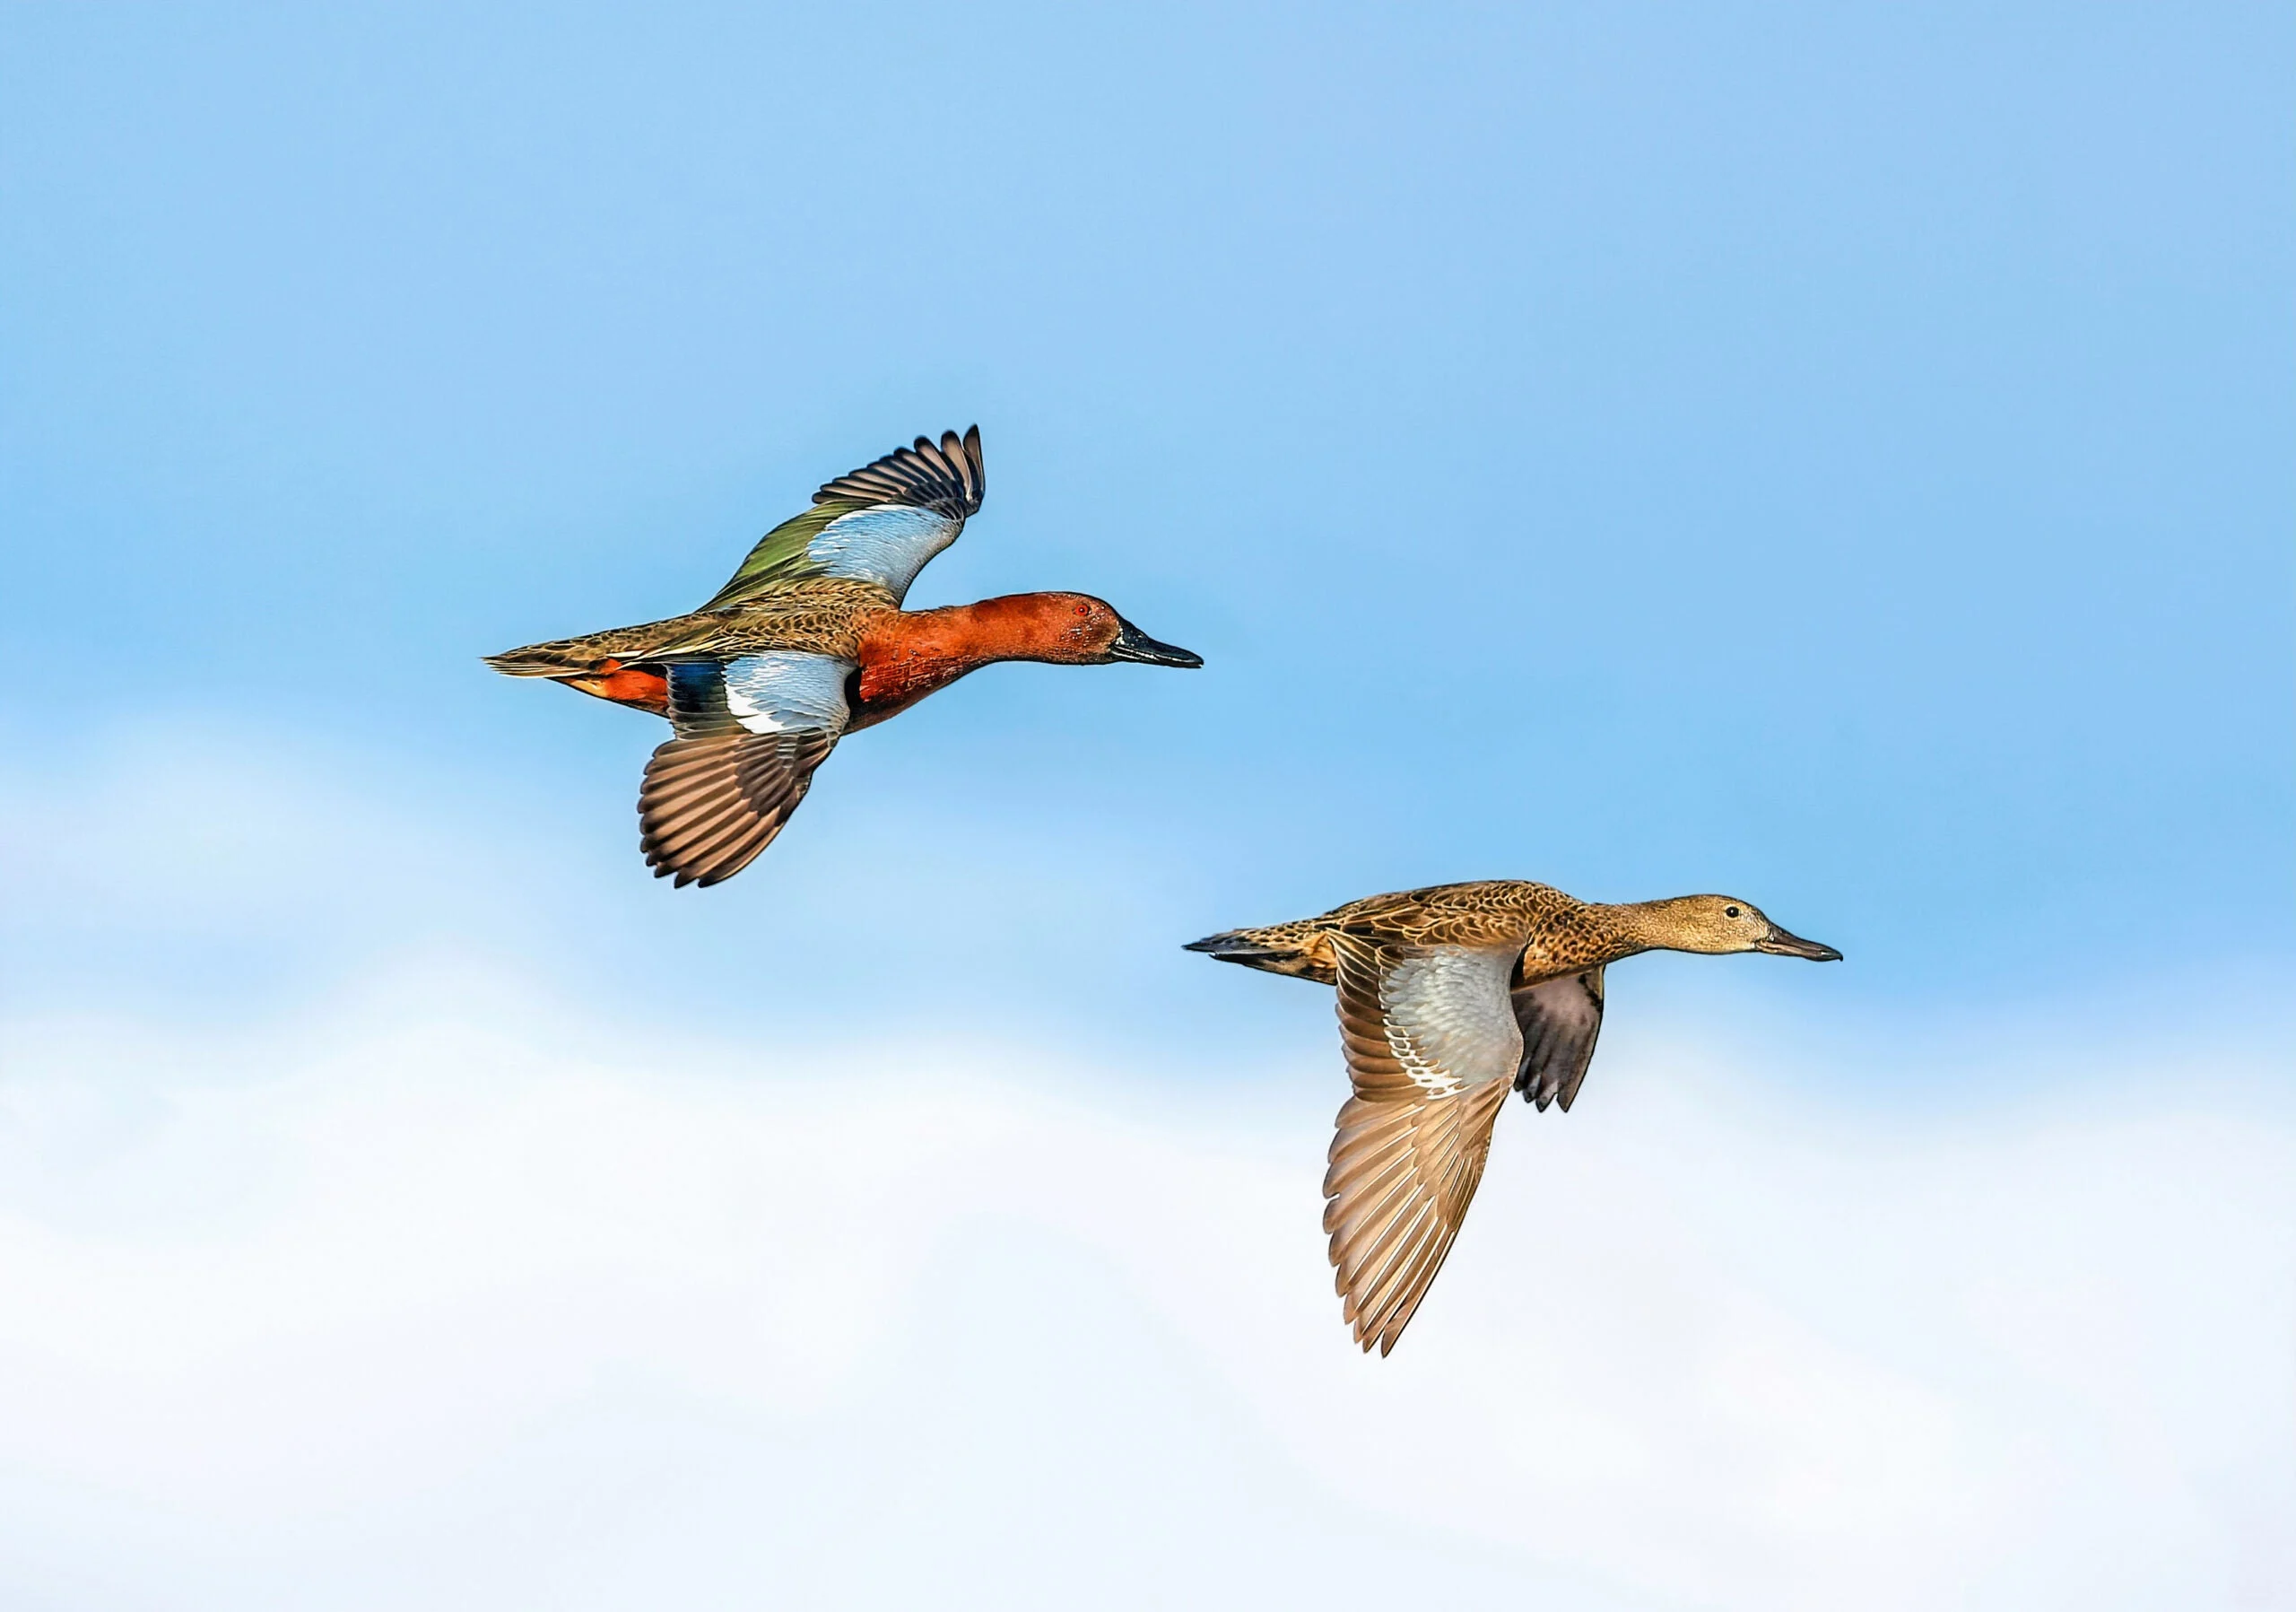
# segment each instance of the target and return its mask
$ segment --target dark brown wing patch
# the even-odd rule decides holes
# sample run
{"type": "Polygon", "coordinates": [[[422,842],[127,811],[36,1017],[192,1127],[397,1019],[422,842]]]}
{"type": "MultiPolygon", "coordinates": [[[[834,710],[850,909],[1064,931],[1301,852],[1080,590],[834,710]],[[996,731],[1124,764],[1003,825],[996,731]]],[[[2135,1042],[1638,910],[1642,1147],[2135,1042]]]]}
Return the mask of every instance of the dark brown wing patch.
{"type": "Polygon", "coordinates": [[[822,485],[813,496],[815,503],[837,500],[851,500],[871,504],[893,503],[925,508],[951,519],[963,520],[978,511],[985,496],[985,473],[978,430],[975,424],[961,438],[952,431],[944,432],[937,445],[926,437],[918,437],[912,447],[897,450],[822,485]]]}
{"type": "Polygon", "coordinates": [[[1510,993],[1511,1006],[1523,1035],[1523,1056],[1512,1085],[1542,1111],[1556,1101],[1566,1113],[1587,1074],[1602,1024],[1605,988],[1602,966],[1518,989],[1510,993]]]}
{"type": "Polygon", "coordinates": [[[804,797],[813,772],[836,744],[836,733],[809,729],[757,735],[737,729],[671,739],[657,748],[648,764],[640,791],[641,850],[657,876],[672,876],[676,885],[712,885],[741,871],[769,845],[804,797]]]}

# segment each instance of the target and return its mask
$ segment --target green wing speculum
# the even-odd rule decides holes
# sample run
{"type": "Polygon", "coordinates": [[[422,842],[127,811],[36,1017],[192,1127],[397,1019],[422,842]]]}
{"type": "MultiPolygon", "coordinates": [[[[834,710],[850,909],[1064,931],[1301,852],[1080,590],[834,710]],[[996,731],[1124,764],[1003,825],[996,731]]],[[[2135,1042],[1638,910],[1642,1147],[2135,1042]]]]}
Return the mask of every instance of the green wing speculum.
{"type": "Polygon", "coordinates": [[[700,609],[712,611],[752,602],[787,582],[822,573],[823,567],[810,556],[809,546],[828,525],[843,516],[869,506],[859,501],[830,499],[775,527],[758,542],[726,584],[700,609]]]}

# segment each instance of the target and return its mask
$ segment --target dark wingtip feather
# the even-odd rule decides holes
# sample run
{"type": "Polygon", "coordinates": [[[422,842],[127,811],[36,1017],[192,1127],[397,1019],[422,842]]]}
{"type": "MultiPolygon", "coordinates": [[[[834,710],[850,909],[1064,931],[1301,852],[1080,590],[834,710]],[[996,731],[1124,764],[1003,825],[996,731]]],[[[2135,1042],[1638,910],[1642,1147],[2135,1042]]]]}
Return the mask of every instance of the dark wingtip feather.
{"type": "Polygon", "coordinates": [[[985,477],[977,424],[961,439],[953,431],[944,431],[939,440],[919,435],[909,448],[898,449],[822,485],[813,496],[816,503],[835,500],[857,500],[865,503],[895,502],[930,510],[958,521],[978,512],[985,495],[985,477]]]}

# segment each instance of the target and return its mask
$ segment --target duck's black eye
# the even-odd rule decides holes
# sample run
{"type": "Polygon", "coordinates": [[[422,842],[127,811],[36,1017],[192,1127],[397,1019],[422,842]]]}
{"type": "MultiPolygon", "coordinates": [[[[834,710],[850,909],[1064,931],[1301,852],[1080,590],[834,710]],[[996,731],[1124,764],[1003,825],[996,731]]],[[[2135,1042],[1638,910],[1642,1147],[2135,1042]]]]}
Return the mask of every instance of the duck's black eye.
{"type": "Polygon", "coordinates": [[[1727,918],[1735,919],[1741,916],[1741,909],[1735,905],[1726,906],[1725,911],[1727,918]]]}

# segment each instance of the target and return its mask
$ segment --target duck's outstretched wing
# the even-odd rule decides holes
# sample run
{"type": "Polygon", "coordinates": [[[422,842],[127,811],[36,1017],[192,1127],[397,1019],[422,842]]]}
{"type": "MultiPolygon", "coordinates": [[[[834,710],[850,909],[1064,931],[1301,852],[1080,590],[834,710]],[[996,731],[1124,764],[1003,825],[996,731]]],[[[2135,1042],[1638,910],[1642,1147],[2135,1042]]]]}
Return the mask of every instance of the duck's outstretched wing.
{"type": "Polygon", "coordinates": [[[1567,1113],[1587,1073],[1602,1023],[1605,998],[1604,970],[1601,966],[1512,990],[1512,1009],[1524,1040],[1521,1058],[1513,1086],[1543,1111],[1554,1101],[1567,1113]]]}
{"type": "Polygon", "coordinates": [[[1483,1171],[1493,1125],[1520,1061],[1522,1037],[1509,1003],[1508,982],[1518,954],[1509,947],[1403,946],[1344,932],[1334,935],[1341,1028],[1354,1094],[1341,1109],[1329,1154],[1324,1224],[1345,1315],[1361,1347],[1389,1353],[1447,1257],[1483,1171]]]}
{"type": "Polygon", "coordinates": [[[778,650],[732,659],[674,663],[667,667],[671,719],[677,735],[657,748],[647,766],[639,802],[642,850],[657,876],[673,876],[676,884],[715,884],[740,871],[770,843],[809,789],[813,773],[831,751],[849,719],[844,691],[853,663],[817,654],[778,650]]]}
{"type": "Polygon", "coordinates": [[[957,538],[966,519],[979,510],[985,494],[985,476],[978,429],[974,425],[961,436],[945,431],[937,444],[926,437],[826,484],[814,493],[814,508],[774,528],[761,540],[723,588],[700,608],[707,612],[748,603],[791,581],[816,576],[857,578],[878,582],[900,602],[924,565],[957,538]]]}

